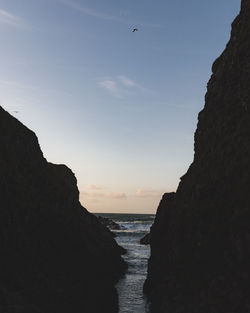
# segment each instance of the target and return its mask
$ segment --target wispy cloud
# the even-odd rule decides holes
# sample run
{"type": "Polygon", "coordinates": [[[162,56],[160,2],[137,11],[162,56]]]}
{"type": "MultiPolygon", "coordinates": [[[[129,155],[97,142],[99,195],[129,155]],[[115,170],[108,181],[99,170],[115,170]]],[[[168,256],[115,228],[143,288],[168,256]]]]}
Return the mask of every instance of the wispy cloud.
{"type": "Polygon", "coordinates": [[[101,19],[111,21],[116,21],[120,22],[124,20],[123,19],[98,11],[78,3],[72,1],[66,0],[61,0],[61,2],[75,10],[84,14],[95,17],[101,19]]]}
{"type": "Polygon", "coordinates": [[[127,197],[128,196],[124,193],[120,192],[106,192],[108,193],[100,192],[95,192],[85,191],[81,193],[84,197],[85,196],[89,197],[93,199],[103,198],[108,199],[125,200],[127,197]]]}
{"type": "Polygon", "coordinates": [[[158,198],[162,196],[164,192],[166,192],[165,190],[161,190],[147,189],[137,189],[136,193],[136,197],[145,198],[158,198]]]}
{"type": "Polygon", "coordinates": [[[1,9],[0,10],[0,23],[6,24],[12,26],[17,27],[21,26],[21,22],[20,18],[19,18],[16,16],[5,10],[1,9]]]}
{"type": "Polygon", "coordinates": [[[3,80],[0,79],[0,85],[10,86],[10,87],[18,89],[22,89],[37,90],[40,88],[36,87],[22,83],[17,81],[3,80]]]}
{"type": "Polygon", "coordinates": [[[126,76],[122,75],[118,76],[118,78],[123,86],[128,87],[138,88],[136,89],[142,92],[152,93],[152,90],[149,89],[144,87],[140,84],[136,82],[130,78],[126,76]]]}
{"type": "Polygon", "coordinates": [[[93,184],[89,184],[86,186],[87,190],[99,190],[103,189],[103,187],[98,185],[93,184]]]}
{"type": "Polygon", "coordinates": [[[74,96],[70,93],[64,90],[52,88],[47,88],[45,89],[41,87],[27,84],[17,81],[4,80],[0,79],[0,89],[2,85],[4,88],[11,87],[13,91],[14,90],[28,90],[31,92],[44,92],[46,89],[46,92],[53,93],[65,96],[71,97],[74,96]]]}
{"type": "Polygon", "coordinates": [[[91,198],[92,200],[105,199],[112,199],[123,200],[127,198],[127,195],[123,192],[114,192],[106,191],[105,188],[107,187],[94,184],[88,184],[81,193],[81,196],[91,198]]]}
{"type": "Polygon", "coordinates": [[[110,92],[112,94],[116,96],[120,96],[121,89],[118,86],[118,85],[116,81],[112,79],[105,79],[103,80],[98,82],[99,85],[103,88],[110,92]]]}
{"type": "Polygon", "coordinates": [[[121,75],[122,76],[118,76],[119,79],[124,86],[129,87],[138,87],[139,85],[131,79],[125,76],[121,75]]]}
{"type": "Polygon", "coordinates": [[[100,79],[98,81],[98,85],[102,87],[104,89],[108,91],[114,96],[122,97],[122,95],[131,93],[133,89],[140,92],[145,93],[152,93],[152,91],[151,90],[144,87],[130,78],[124,75],[118,75],[120,76],[100,79]]]}
{"type": "Polygon", "coordinates": [[[86,6],[75,2],[76,1],[66,0],[57,0],[64,4],[81,13],[87,15],[104,20],[117,22],[129,25],[134,24],[142,26],[151,27],[162,27],[162,25],[160,24],[150,23],[146,22],[129,20],[127,17],[130,11],[126,11],[126,14],[121,14],[121,10],[119,13],[118,12],[119,16],[116,16],[99,11],[86,6]]]}

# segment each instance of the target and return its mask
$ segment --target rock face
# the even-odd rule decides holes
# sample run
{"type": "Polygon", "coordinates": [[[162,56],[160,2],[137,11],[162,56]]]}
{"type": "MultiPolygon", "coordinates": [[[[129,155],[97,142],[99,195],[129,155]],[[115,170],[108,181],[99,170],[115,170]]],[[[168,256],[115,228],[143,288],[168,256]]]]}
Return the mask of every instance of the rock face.
{"type": "Polygon", "coordinates": [[[243,0],[240,13],[233,23],[232,28],[231,38],[225,50],[212,66],[213,73],[208,85],[205,107],[199,114],[197,129],[195,135],[195,151],[194,160],[187,172],[182,178],[176,193],[165,194],[160,202],[155,222],[152,228],[151,248],[152,252],[149,264],[147,281],[144,286],[144,291],[152,302],[151,309],[153,313],[229,313],[250,312],[250,269],[249,265],[250,257],[250,148],[250,0],[243,0]]]}
{"type": "Polygon", "coordinates": [[[125,270],[126,266],[120,255],[121,250],[105,226],[101,225],[96,218],[80,205],[75,175],[65,166],[48,163],[42,154],[35,134],[10,115],[0,107],[0,202],[0,250],[1,254],[0,263],[0,311],[5,312],[76,313],[80,312],[97,313],[113,313],[118,312],[117,296],[114,285],[125,270]]]}
{"type": "Polygon", "coordinates": [[[143,238],[140,239],[140,244],[145,245],[149,245],[150,244],[151,234],[152,233],[150,233],[146,234],[143,238]]]}
{"type": "Polygon", "coordinates": [[[116,223],[112,220],[108,218],[100,216],[97,216],[98,219],[100,223],[104,225],[110,229],[113,230],[120,230],[120,228],[119,224],[116,223]]]}

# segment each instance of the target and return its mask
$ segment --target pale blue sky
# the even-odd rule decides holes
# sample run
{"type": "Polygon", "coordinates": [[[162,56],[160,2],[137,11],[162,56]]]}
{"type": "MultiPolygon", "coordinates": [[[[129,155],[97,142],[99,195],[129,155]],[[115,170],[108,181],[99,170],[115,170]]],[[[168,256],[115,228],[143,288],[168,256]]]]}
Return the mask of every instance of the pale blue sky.
{"type": "Polygon", "coordinates": [[[207,82],[211,74],[211,64],[223,50],[230,34],[230,25],[240,8],[240,0],[182,0],[178,1],[158,0],[90,0],[0,0],[0,104],[29,127],[36,132],[45,156],[50,162],[67,164],[76,174],[82,202],[90,211],[119,212],[155,212],[162,193],[166,191],[174,191],[193,158],[193,136],[196,126],[198,113],[204,105],[204,98],[207,82]],[[135,26],[139,32],[131,31],[135,26]]]}

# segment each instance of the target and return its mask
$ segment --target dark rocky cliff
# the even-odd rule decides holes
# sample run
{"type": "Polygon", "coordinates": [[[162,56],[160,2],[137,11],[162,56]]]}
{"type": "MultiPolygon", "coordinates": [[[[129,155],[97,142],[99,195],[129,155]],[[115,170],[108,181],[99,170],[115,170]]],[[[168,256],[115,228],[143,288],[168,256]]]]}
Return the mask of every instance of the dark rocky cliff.
{"type": "Polygon", "coordinates": [[[95,216],[89,213],[79,204],[79,195],[74,174],[65,166],[48,163],[42,154],[35,134],[10,115],[0,107],[0,235],[0,312],[16,312],[67,313],[71,312],[78,313],[117,313],[117,297],[114,285],[126,268],[125,264],[120,256],[121,250],[106,227],[100,224],[95,216]]]}
{"type": "Polygon", "coordinates": [[[231,38],[225,50],[212,66],[213,73],[208,85],[204,109],[199,113],[197,129],[195,135],[195,151],[194,160],[187,172],[182,178],[176,193],[165,194],[159,206],[155,222],[152,228],[151,249],[151,257],[149,263],[148,276],[144,289],[152,303],[151,310],[155,313],[229,313],[250,312],[250,186],[250,0],[243,0],[240,13],[232,25],[231,38]]]}

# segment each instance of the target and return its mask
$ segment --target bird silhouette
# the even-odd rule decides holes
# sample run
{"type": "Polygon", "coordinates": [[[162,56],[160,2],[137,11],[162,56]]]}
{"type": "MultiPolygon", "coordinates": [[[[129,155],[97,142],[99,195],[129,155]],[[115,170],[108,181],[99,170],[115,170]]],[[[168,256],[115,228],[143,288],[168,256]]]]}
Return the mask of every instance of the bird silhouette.
{"type": "Polygon", "coordinates": [[[137,30],[139,29],[135,28],[131,31],[134,32],[139,31],[137,30]]]}

